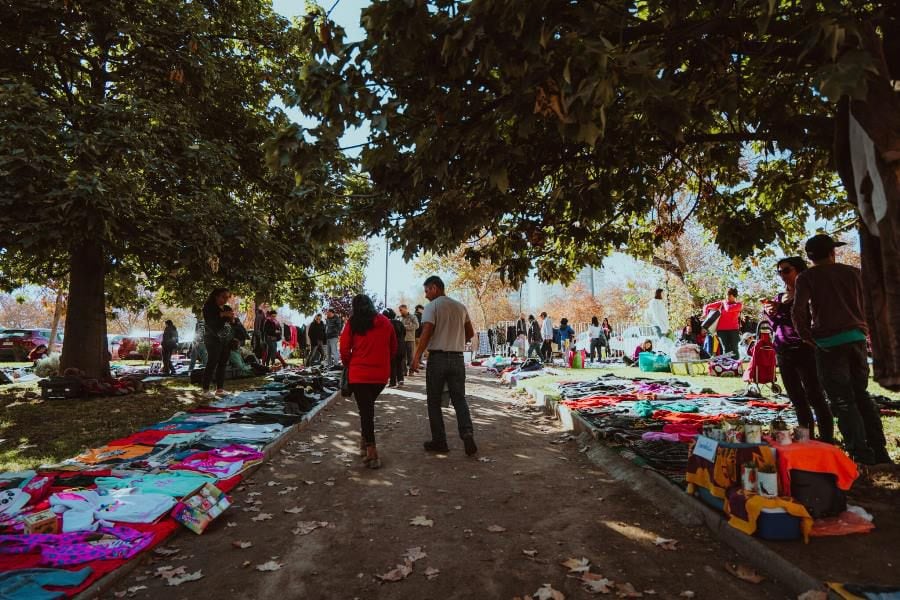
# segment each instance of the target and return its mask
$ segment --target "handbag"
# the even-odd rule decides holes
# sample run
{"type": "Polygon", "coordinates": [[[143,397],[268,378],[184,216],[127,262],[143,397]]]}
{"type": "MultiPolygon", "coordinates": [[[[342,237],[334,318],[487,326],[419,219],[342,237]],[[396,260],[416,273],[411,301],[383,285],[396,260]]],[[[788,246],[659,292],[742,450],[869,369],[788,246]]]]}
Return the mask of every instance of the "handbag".
{"type": "MultiPolygon", "coordinates": [[[[352,396],[352,389],[350,388],[349,377],[349,372],[350,360],[348,359],[344,365],[342,370],[340,382],[340,389],[342,397],[348,398],[352,396]]],[[[352,343],[353,339],[351,333],[351,340],[350,344],[351,350],[351,358],[352,356],[352,343]]]]}

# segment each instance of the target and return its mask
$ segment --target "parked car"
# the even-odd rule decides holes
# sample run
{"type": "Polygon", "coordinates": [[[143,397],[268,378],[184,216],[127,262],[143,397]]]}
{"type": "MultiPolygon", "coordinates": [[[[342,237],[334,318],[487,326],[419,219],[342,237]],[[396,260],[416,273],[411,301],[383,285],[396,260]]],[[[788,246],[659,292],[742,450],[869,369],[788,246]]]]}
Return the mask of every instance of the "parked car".
{"type": "MultiPolygon", "coordinates": [[[[49,346],[50,336],[50,329],[7,329],[0,332],[0,360],[7,361],[26,361],[30,352],[36,347],[42,344],[49,346]]],[[[63,334],[60,330],[56,335],[56,344],[55,351],[59,352],[62,350],[63,334]]]]}
{"type": "Polygon", "coordinates": [[[146,355],[139,353],[139,346],[144,342],[150,342],[150,352],[149,359],[154,360],[160,360],[162,356],[161,352],[162,332],[156,331],[151,331],[148,333],[134,333],[120,340],[117,354],[119,359],[132,359],[136,360],[145,359],[146,355]]]}

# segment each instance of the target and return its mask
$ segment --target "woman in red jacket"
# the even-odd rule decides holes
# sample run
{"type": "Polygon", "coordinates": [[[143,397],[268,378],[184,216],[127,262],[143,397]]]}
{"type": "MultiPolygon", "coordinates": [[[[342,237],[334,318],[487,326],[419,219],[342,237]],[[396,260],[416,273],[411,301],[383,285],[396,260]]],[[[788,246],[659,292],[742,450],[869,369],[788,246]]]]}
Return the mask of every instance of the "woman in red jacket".
{"type": "Polygon", "coordinates": [[[736,288],[729,288],[727,292],[726,299],[708,304],[704,307],[704,317],[714,310],[721,312],[716,331],[727,354],[730,354],[733,358],[740,359],[739,349],[740,333],[740,324],[739,320],[743,306],[737,299],[738,293],[736,288]]]}
{"type": "Polygon", "coordinates": [[[398,343],[393,325],[387,318],[377,312],[371,299],[363,293],[354,297],[352,303],[352,316],[344,327],[340,336],[339,345],[341,361],[348,369],[348,381],[357,403],[360,416],[362,437],[361,448],[365,449],[364,463],[370,468],[376,469],[382,466],[376,449],[374,420],[375,412],[375,400],[383,390],[391,374],[391,358],[397,353],[398,343]]]}

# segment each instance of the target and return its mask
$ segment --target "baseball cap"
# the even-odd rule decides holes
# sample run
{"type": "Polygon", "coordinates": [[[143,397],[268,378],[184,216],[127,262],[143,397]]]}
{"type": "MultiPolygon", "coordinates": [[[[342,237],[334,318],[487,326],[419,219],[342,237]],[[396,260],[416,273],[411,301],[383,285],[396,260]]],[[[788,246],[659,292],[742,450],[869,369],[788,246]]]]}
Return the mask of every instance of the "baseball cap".
{"type": "Polygon", "coordinates": [[[808,239],[805,244],[805,250],[808,257],[812,260],[819,260],[827,257],[834,248],[847,245],[846,243],[837,241],[825,234],[818,234],[808,239]]]}

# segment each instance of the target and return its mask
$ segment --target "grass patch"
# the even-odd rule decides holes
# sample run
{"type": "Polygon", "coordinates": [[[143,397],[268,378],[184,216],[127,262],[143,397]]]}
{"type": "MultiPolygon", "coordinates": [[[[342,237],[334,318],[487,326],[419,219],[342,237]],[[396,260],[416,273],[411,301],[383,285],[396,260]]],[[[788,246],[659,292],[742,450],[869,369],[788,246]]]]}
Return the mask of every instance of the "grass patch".
{"type": "MultiPolygon", "coordinates": [[[[26,469],[70,458],[89,448],[101,446],[110,440],[126,436],[142,428],[166,419],[177,412],[208,403],[209,398],[203,395],[183,377],[164,381],[142,393],[122,396],[47,401],[24,397],[27,391],[40,391],[36,384],[0,390],[0,472],[26,469]]],[[[262,377],[227,381],[225,386],[230,390],[241,390],[258,386],[265,381],[262,377]]]]}

